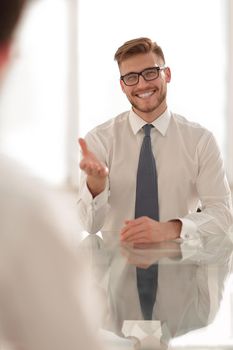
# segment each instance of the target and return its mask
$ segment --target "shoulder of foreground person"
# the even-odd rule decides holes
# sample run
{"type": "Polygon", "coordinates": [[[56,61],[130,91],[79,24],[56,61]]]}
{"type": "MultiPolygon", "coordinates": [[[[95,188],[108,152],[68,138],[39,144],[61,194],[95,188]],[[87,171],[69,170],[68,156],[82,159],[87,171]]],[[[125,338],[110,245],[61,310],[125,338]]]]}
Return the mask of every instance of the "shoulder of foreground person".
{"type": "MultiPolygon", "coordinates": [[[[17,163],[1,156],[0,167],[1,171],[0,188],[0,254],[1,258],[0,271],[0,316],[1,334],[8,342],[20,345],[23,349],[54,350],[69,348],[74,350],[80,347],[90,350],[98,348],[93,325],[97,303],[92,302],[94,295],[88,299],[89,285],[88,277],[84,262],[61,237],[69,234],[68,230],[61,233],[66,225],[60,226],[61,221],[51,207],[50,197],[52,193],[47,185],[37,179],[17,163]]],[[[64,217],[60,211],[60,217],[64,217]]]]}

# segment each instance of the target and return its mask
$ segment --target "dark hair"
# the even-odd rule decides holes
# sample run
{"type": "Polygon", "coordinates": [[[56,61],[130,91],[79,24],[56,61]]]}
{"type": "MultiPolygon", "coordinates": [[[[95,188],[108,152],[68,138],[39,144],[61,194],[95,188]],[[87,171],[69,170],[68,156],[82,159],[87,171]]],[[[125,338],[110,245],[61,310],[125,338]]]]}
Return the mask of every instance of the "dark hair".
{"type": "Polygon", "coordinates": [[[10,40],[11,38],[17,23],[19,19],[26,0],[0,0],[0,45],[10,40]]]}
{"type": "Polygon", "coordinates": [[[162,60],[165,65],[165,60],[163,52],[161,48],[156,42],[152,42],[151,39],[145,37],[141,37],[141,38],[134,39],[126,42],[120,47],[119,47],[114,56],[114,58],[117,62],[119,66],[125,59],[126,59],[135,55],[143,53],[147,53],[152,52],[162,59],[162,60]]]}

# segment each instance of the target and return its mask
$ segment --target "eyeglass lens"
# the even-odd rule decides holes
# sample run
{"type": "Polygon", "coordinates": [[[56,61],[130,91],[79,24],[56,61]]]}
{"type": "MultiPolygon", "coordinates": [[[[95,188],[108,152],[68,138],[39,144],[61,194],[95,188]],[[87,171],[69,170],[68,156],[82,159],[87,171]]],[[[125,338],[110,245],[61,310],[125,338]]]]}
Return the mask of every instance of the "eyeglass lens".
{"type": "Polygon", "coordinates": [[[139,80],[139,76],[142,75],[145,80],[148,81],[153,80],[157,78],[159,74],[159,67],[154,67],[152,68],[148,68],[141,72],[137,73],[130,73],[122,77],[123,80],[125,84],[131,86],[131,85],[135,85],[137,84],[139,80]]]}

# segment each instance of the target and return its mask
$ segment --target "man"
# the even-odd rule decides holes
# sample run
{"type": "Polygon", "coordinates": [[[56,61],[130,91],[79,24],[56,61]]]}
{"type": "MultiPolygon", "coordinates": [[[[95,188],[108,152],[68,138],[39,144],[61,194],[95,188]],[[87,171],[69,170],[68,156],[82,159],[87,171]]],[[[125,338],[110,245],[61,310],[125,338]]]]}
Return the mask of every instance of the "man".
{"type": "MultiPolygon", "coordinates": [[[[0,348],[6,344],[7,348],[27,350],[56,350],[99,349],[98,344],[92,334],[92,328],[89,324],[84,296],[87,296],[85,271],[81,261],[73,253],[64,240],[60,227],[63,226],[55,216],[55,212],[50,206],[51,199],[48,189],[30,176],[18,163],[0,154],[0,312],[0,348]]],[[[22,0],[0,0],[0,75],[2,84],[6,71],[6,67],[9,60],[13,34],[26,2],[22,0]]],[[[92,308],[91,317],[95,316],[92,308]]]]}
{"type": "MultiPolygon", "coordinates": [[[[232,209],[230,189],[226,179],[222,159],[216,142],[212,134],[200,125],[190,122],[183,117],[170,111],[167,105],[167,85],[171,80],[171,70],[166,64],[162,49],[154,42],[147,38],[138,38],[125,43],[116,51],[115,58],[119,66],[121,87],[132,107],[130,111],[121,114],[115,118],[97,127],[88,133],[85,140],[79,139],[83,157],[80,163],[82,173],[78,203],[79,213],[84,229],[91,233],[101,230],[103,238],[107,238],[110,232],[120,232],[120,239],[125,242],[138,243],[158,242],[180,238],[190,240],[208,234],[213,234],[227,231],[232,222],[232,209]],[[139,163],[139,155],[144,133],[142,129],[145,124],[152,124],[150,135],[153,154],[156,164],[158,196],[159,220],[146,215],[136,216],[135,212],[137,195],[137,171],[139,163]],[[201,203],[201,212],[197,212],[197,208],[201,203]]],[[[139,185],[144,188],[145,183],[139,185]]]]}

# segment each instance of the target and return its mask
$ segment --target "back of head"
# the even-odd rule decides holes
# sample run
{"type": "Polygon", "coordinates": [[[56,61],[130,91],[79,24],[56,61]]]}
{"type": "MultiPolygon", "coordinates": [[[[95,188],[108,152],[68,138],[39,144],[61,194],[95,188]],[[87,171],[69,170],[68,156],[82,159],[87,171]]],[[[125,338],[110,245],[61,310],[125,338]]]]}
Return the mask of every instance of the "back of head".
{"type": "Polygon", "coordinates": [[[26,0],[0,0],[0,46],[10,41],[21,14],[23,8],[25,3],[26,3],[26,0]]]}
{"type": "Polygon", "coordinates": [[[156,42],[152,42],[151,39],[144,37],[140,37],[142,38],[133,39],[126,42],[121,46],[118,49],[115,54],[114,58],[117,62],[120,67],[121,62],[133,56],[140,54],[152,52],[162,59],[162,60],[165,65],[165,60],[163,52],[161,48],[156,42]]]}

